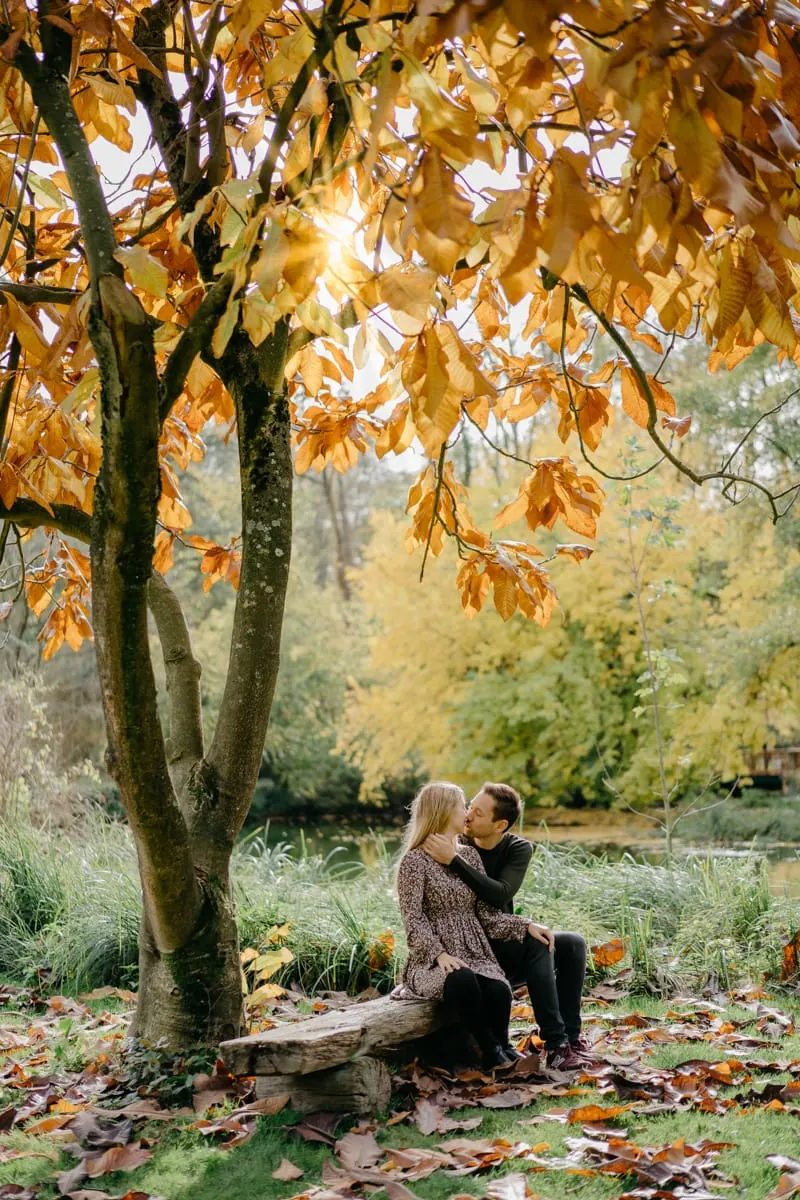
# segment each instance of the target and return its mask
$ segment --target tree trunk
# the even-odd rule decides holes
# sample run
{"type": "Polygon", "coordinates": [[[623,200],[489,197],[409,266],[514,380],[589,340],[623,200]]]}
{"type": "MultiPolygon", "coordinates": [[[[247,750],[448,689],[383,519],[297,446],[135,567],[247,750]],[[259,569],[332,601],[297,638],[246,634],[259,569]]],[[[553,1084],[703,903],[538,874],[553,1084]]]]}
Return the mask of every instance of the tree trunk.
{"type": "MultiPolygon", "coordinates": [[[[288,317],[256,348],[239,324],[218,360],[210,351],[211,335],[230,298],[234,274],[217,275],[222,249],[216,225],[205,220],[196,225],[191,244],[207,291],[159,378],[151,321],[123,279],[114,227],[80,120],[72,103],[68,78],[72,49],[69,33],[46,23],[41,28],[43,59],[24,41],[17,47],[15,66],[22,71],[61,156],[77,207],[91,284],[89,331],[100,373],[102,460],[91,517],[63,504],[28,515],[27,525],[47,524],[48,515],[66,533],[90,541],[96,650],[108,739],[108,767],[116,781],[135,842],[142,885],[143,915],[140,936],[140,993],[135,1028],[139,1037],[174,1047],[231,1039],[241,1031],[242,1012],[238,941],[230,876],[230,857],[250,805],[259,770],[276,678],[291,546],[292,461],[285,368],[289,329],[288,317]],[[212,743],[204,748],[198,668],[177,598],[152,569],[160,487],[158,448],[162,425],[181,390],[195,355],[201,352],[219,374],[235,401],[239,442],[242,509],[242,562],[225,690],[212,743]],[[162,730],[148,640],[148,608],[153,612],[165,657],[170,738],[162,730]]],[[[146,109],[181,211],[186,215],[218,181],[214,154],[200,171],[197,144],[184,122],[168,77],[167,38],[179,0],[160,0],[138,18],[134,32],[160,69],[140,73],[136,92],[146,109]]],[[[332,149],[338,153],[348,122],[332,124],[332,149]]],[[[0,441],[11,394],[0,388],[0,441]]],[[[216,113],[218,134],[223,128],[224,109],[216,113]]]]}
{"type": "Polygon", "coordinates": [[[164,1039],[169,1047],[184,1047],[199,1043],[213,1045],[239,1034],[242,1028],[242,1001],[238,935],[229,876],[227,870],[213,879],[201,874],[202,905],[196,927],[188,939],[173,951],[165,953],[159,949],[146,916],[142,920],[139,938],[139,985],[137,1009],[131,1034],[153,1044],[164,1039]]]}

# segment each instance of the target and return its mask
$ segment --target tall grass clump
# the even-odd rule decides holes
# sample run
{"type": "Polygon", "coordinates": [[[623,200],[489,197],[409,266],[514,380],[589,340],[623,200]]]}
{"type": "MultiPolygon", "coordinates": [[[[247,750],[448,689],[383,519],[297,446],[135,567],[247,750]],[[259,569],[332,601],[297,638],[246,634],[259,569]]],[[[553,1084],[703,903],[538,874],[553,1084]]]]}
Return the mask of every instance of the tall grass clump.
{"type": "Polygon", "coordinates": [[[385,989],[393,984],[397,955],[385,955],[380,936],[390,933],[403,954],[402,926],[394,892],[394,862],[381,838],[376,838],[376,861],[368,867],[344,860],[342,851],[336,849],[326,856],[291,853],[285,845],[270,847],[259,838],[251,838],[236,850],[233,868],[242,945],[258,945],[274,925],[290,924],[288,943],[295,961],[285,969],[280,979],[294,982],[308,991],[359,991],[369,986],[385,989]]]}
{"type": "Polygon", "coordinates": [[[18,822],[13,827],[0,821],[0,973],[27,981],[43,975],[52,986],[74,990],[130,982],[136,970],[140,895],[135,853],[127,829],[92,811],[68,831],[18,822]]]}

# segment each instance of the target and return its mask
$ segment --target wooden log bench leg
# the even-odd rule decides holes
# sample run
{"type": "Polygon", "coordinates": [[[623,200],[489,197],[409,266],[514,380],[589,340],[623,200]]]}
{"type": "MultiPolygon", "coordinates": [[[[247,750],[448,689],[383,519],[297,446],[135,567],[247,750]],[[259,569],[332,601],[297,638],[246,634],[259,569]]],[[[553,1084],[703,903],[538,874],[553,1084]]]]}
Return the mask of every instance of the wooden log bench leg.
{"type": "Polygon", "coordinates": [[[361,1114],[378,1111],[390,1102],[391,1072],[380,1056],[392,1053],[448,1025],[448,1014],[435,1002],[400,1000],[382,997],[259,1033],[222,1043],[220,1053],[228,1069],[237,1076],[256,1076],[256,1094],[260,1099],[288,1094],[292,1107],[299,1111],[329,1110],[361,1114]]]}
{"type": "Polygon", "coordinates": [[[391,1074],[386,1064],[379,1059],[366,1056],[340,1066],[306,1074],[256,1076],[256,1095],[259,1099],[288,1094],[291,1107],[301,1113],[323,1110],[359,1114],[375,1113],[387,1107],[391,1093],[391,1074]]]}

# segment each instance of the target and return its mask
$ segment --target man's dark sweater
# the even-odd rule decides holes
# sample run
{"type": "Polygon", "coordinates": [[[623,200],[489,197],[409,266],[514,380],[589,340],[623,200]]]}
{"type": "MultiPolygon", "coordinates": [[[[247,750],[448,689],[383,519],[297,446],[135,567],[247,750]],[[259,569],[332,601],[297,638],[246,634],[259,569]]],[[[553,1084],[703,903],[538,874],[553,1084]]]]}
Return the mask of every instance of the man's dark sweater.
{"type": "Polygon", "coordinates": [[[453,870],[468,884],[479,900],[508,913],[513,913],[513,898],[521,886],[533,853],[532,844],[524,838],[508,831],[493,849],[486,850],[476,846],[486,871],[485,875],[457,855],[450,864],[453,870]]]}

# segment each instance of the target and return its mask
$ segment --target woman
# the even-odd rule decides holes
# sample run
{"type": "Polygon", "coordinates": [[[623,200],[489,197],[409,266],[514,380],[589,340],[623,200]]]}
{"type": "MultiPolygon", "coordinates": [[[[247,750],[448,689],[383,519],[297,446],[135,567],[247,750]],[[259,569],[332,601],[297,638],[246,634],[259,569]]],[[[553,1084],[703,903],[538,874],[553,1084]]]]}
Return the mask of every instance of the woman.
{"type": "MultiPolygon", "coordinates": [[[[447,866],[437,863],[421,846],[428,835],[439,832],[456,836],[463,833],[466,811],[464,792],[457,786],[443,781],[426,784],[412,802],[397,879],[398,896],[408,944],[408,958],[402,974],[403,994],[421,998],[442,1000],[477,1042],[485,1068],[508,1064],[507,1045],[512,996],[510,987],[489,946],[487,938],[523,940],[531,924],[523,918],[503,913],[477,901],[474,892],[447,866]]],[[[479,854],[472,846],[461,845],[459,855],[477,869],[484,871],[479,854]]]]}

